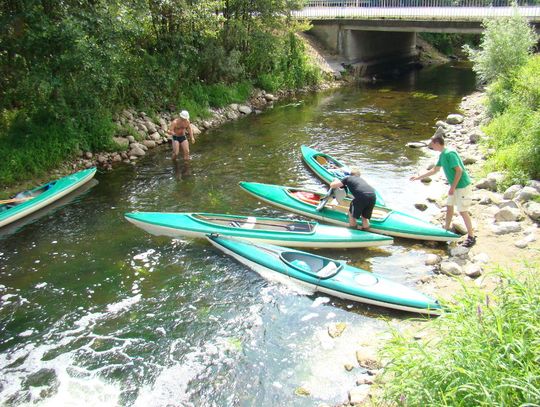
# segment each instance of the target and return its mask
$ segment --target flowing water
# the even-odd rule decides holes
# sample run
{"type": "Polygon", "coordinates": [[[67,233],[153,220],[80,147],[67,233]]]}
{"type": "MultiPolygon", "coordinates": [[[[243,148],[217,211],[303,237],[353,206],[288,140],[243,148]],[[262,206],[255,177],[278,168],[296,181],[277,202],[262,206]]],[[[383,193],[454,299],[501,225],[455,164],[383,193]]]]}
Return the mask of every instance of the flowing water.
{"type": "MultiPolygon", "coordinates": [[[[428,139],[433,133],[435,121],[455,111],[460,99],[474,89],[474,77],[469,67],[445,66],[421,71],[392,82],[307,94],[281,103],[259,115],[253,115],[204,133],[193,147],[191,165],[172,164],[168,147],[157,148],[134,166],[125,165],[95,176],[97,181],[68,199],[69,203],[49,210],[32,222],[0,238],[0,405],[37,405],[232,406],[313,406],[321,402],[342,403],[360,370],[346,371],[342,365],[355,362],[354,353],[359,340],[376,340],[389,321],[394,324],[411,315],[322,296],[305,294],[263,278],[200,240],[176,240],[152,236],[124,221],[123,214],[130,211],[200,211],[268,216],[294,216],[251,198],[236,185],[242,180],[324,189],[322,184],[302,162],[299,149],[303,143],[363,169],[365,177],[380,191],[389,206],[429,219],[438,209],[432,206],[422,214],[413,205],[441,192],[408,178],[434,153],[427,150],[406,148],[406,142],[428,139]],[[343,321],[348,325],[342,336],[333,340],[327,334],[328,325],[343,321]],[[309,396],[296,395],[300,387],[310,392],[309,396]]],[[[373,249],[325,250],[318,253],[344,260],[412,287],[418,279],[432,272],[422,261],[428,247],[414,242],[396,239],[394,246],[373,249]]]]}

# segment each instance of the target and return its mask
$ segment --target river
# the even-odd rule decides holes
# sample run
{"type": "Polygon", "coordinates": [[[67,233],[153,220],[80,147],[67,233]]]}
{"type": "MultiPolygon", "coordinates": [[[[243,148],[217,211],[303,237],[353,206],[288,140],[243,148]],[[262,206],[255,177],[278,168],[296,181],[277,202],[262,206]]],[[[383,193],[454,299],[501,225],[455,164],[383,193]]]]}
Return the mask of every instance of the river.
{"type": "MultiPolygon", "coordinates": [[[[120,165],[110,172],[98,172],[95,182],[60,206],[0,238],[0,405],[166,406],[314,406],[321,402],[340,404],[356,381],[357,369],[348,373],[343,364],[354,362],[354,349],[360,339],[375,340],[388,324],[395,324],[411,315],[318,295],[307,295],[267,280],[222,254],[203,240],[175,240],[152,236],[123,220],[125,211],[200,211],[268,216],[294,216],[249,197],[236,185],[241,180],[323,189],[323,185],[302,162],[299,148],[303,143],[363,169],[363,174],[379,191],[389,206],[429,219],[437,210],[433,205],[421,213],[413,205],[441,192],[422,184],[407,181],[434,154],[428,150],[407,148],[405,143],[429,138],[434,133],[434,123],[455,112],[462,97],[472,92],[476,81],[470,67],[457,64],[424,69],[392,82],[354,86],[303,95],[279,103],[262,114],[252,115],[202,134],[192,148],[192,164],[172,164],[168,147],[157,148],[134,165],[120,165]],[[348,325],[342,336],[333,340],[327,334],[328,325],[343,321],[348,325]],[[299,387],[309,391],[309,396],[297,395],[299,387]]],[[[393,246],[369,249],[318,251],[410,286],[433,271],[422,263],[428,246],[397,238],[393,246]]]]}

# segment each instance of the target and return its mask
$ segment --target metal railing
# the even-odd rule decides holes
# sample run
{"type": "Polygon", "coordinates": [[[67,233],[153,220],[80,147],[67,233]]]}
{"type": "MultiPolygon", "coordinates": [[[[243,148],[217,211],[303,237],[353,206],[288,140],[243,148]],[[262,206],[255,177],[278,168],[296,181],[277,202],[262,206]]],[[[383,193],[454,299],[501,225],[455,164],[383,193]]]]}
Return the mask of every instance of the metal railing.
{"type": "Polygon", "coordinates": [[[320,19],[353,19],[376,18],[432,20],[442,20],[481,21],[486,18],[493,17],[512,16],[515,12],[532,22],[540,23],[540,0],[518,0],[517,8],[509,5],[510,1],[506,0],[310,0],[304,9],[292,12],[295,17],[315,20],[320,19]]]}

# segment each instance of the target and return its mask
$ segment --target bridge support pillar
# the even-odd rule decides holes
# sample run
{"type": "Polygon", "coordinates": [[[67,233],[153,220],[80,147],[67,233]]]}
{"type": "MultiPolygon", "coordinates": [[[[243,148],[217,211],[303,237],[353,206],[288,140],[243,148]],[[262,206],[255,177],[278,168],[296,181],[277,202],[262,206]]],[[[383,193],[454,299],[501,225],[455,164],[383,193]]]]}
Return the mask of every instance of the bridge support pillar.
{"type": "Polygon", "coordinates": [[[335,24],[317,24],[309,31],[313,35],[327,47],[340,54],[359,76],[366,76],[382,72],[387,72],[402,68],[417,60],[416,37],[416,32],[360,30],[351,25],[335,24]]]}

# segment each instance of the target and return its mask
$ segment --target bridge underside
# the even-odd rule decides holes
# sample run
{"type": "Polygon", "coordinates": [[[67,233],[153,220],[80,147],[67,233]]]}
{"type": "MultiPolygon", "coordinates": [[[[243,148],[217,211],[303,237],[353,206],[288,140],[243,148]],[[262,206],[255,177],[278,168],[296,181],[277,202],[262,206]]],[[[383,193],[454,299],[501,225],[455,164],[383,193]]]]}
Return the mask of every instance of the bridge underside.
{"type": "Polygon", "coordinates": [[[357,27],[339,23],[327,24],[314,24],[310,32],[314,37],[328,48],[342,56],[347,64],[351,65],[360,77],[391,70],[397,67],[403,67],[416,61],[418,57],[416,46],[416,32],[407,31],[386,31],[358,29],[357,27]]]}

